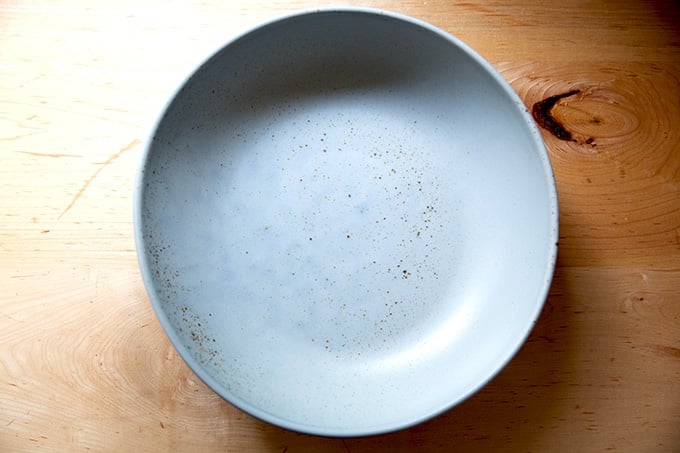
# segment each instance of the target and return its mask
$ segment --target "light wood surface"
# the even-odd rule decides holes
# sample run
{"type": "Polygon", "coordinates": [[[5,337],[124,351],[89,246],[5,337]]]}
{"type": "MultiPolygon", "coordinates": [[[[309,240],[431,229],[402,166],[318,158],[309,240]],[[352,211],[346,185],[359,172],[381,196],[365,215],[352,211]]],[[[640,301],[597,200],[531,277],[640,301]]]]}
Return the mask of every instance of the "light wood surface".
{"type": "Polygon", "coordinates": [[[680,9],[676,1],[571,2],[553,1],[366,1],[364,5],[393,10],[431,22],[464,40],[499,69],[529,107],[547,97],[577,89],[581,92],[558,101],[551,113],[572,133],[575,141],[563,141],[543,130],[557,179],[561,213],[560,256],[549,298],[531,337],[508,367],[476,395],[443,415],[405,431],[370,438],[329,439],[287,432],[251,418],[223,401],[198,380],[176,354],[153,315],[139,276],[132,230],[132,187],[146,131],[172,90],[196,64],[230,38],[261,21],[289,11],[335,2],[279,1],[36,1],[2,0],[0,12],[0,451],[272,451],[276,452],[461,451],[592,451],[679,452],[680,444],[680,9]]]}

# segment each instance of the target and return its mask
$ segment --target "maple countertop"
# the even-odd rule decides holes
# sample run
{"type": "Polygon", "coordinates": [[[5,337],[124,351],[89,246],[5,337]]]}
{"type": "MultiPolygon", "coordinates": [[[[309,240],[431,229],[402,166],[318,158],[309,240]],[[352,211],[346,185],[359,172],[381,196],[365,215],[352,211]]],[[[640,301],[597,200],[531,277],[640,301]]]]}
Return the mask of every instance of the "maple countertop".
{"type": "Polygon", "coordinates": [[[451,411],[411,429],[369,438],[330,439],[293,433],[260,422],[229,405],[198,380],[176,353],[155,318],[142,285],[133,240],[132,213],[133,181],[147,130],[176,85],[213,50],[253,25],[287,12],[336,2],[284,1],[36,1],[7,0],[0,3],[0,451],[273,451],[277,452],[470,451],[591,451],[680,452],[680,6],[674,1],[571,2],[555,1],[367,1],[361,5],[391,10],[423,19],[459,37],[498,68],[531,110],[536,111],[555,172],[560,202],[560,250],[554,280],[544,309],[529,339],[509,365],[483,389],[451,411]]]}

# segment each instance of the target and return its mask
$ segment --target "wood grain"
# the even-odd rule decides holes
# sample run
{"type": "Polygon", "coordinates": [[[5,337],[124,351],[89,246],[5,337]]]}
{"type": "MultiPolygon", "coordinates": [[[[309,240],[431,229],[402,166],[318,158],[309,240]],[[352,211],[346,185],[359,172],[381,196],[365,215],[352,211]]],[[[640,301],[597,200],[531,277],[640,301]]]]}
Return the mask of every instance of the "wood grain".
{"type": "Polygon", "coordinates": [[[0,1],[0,451],[261,451],[265,452],[472,451],[587,451],[680,452],[680,79],[680,10],[673,1],[573,2],[529,2],[369,1],[362,4],[412,15],[450,31],[489,59],[510,82],[529,108],[548,97],[579,89],[578,93],[559,100],[550,112],[572,135],[573,141],[561,140],[543,130],[557,180],[560,206],[560,257],[550,295],[534,331],[513,361],[486,387],[459,406],[424,424],[388,435],[354,439],[330,439],[292,433],[255,420],[219,398],[196,378],[169,344],[148,303],[138,271],[132,229],[131,200],[135,174],[147,129],[173,89],[197,63],[233,36],[264,20],[289,11],[334,3],[305,1],[103,2],[0,1]]]}
{"type": "Polygon", "coordinates": [[[680,66],[676,63],[627,63],[623,65],[609,64],[553,64],[546,66],[536,63],[519,65],[501,63],[498,67],[529,106],[547,97],[572,90],[581,90],[578,94],[560,100],[553,110],[553,115],[575,135],[572,141],[561,140],[544,130],[543,137],[550,151],[558,186],[561,213],[560,254],[566,266],[646,266],[675,269],[680,265],[680,210],[677,193],[680,186],[680,118],[678,110],[680,95],[680,66]]]}

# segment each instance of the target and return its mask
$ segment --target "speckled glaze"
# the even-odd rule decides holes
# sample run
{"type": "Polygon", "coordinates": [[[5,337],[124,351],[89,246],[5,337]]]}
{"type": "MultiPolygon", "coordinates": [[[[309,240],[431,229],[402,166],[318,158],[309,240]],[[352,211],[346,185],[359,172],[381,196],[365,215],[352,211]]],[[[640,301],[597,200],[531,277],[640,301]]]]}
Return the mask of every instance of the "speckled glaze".
{"type": "Polygon", "coordinates": [[[270,22],[232,41],[196,70],[175,95],[155,125],[146,150],[136,188],[135,230],[142,275],[154,308],[171,341],[192,369],[215,391],[236,406],[265,421],[302,432],[338,436],[373,434],[407,427],[441,413],[475,392],[500,370],[522,344],[541,309],[550,283],[557,249],[557,197],[548,157],[539,135],[522,102],[491,66],[458,40],[425,23],[399,15],[366,9],[346,8],[301,13],[270,22]]]}

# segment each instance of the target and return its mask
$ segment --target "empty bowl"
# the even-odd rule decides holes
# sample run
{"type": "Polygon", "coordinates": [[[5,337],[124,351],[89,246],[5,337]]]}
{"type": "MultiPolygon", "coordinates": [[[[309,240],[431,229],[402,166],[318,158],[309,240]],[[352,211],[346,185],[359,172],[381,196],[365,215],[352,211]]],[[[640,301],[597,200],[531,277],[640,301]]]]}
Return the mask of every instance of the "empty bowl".
{"type": "Polygon", "coordinates": [[[153,308],[175,349],[198,376],[225,400],[263,421],[301,432],[333,436],[356,436],[394,431],[427,420],[466,399],[498,373],[522,345],[538,316],[549,289],[557,251],[558,208],[553,174],[541,137],[523,103],[493,67],[458,39],[424,22],[398,14],[359,8],[335,8],[298,13],[265,23],[228,43],[193,72],[168,102],[149,136],[137,182],[135,198],[135,233],[142,276],[153,308]]]}

